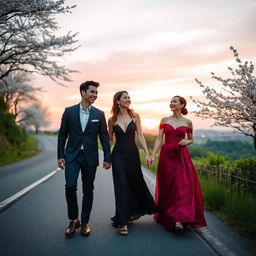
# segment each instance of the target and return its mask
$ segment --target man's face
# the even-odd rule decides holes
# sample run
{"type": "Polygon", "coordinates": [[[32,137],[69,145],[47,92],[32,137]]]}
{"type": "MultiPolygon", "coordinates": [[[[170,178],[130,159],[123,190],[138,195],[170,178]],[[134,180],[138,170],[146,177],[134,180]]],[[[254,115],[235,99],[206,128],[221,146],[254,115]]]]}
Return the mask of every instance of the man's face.
{"type": "Polygon", "coordinates": [[[97,98],[98,90],[97,92],[97,87],[90,85],[88,89],[85,91],[81,91],[82,97],[82,99],[90,104],[93,104],[94,102],[97,98]]]}

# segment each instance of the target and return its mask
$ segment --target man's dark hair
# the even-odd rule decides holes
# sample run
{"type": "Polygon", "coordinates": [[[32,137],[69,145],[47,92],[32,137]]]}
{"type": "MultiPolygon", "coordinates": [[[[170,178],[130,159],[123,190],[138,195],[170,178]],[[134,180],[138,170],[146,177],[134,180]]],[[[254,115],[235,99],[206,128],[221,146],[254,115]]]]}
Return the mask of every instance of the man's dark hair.
{"type": "Polygon", "coordinates": [[[80,85],[80,94],[82,90],[83,91],[87,91],[89,87],[89,86],[93,86],[98,87],[100,84],[98,82],[92,81],[87,81],[83,83],[80,85]]]}

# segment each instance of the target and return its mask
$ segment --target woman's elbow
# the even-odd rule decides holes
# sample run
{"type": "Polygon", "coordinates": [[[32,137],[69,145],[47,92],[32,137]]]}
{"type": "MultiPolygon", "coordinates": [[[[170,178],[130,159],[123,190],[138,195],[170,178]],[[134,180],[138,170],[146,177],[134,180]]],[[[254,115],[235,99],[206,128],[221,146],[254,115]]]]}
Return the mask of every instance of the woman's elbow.
{"type": "Polygon", "coordinates": [[[161,144],[162,142],[162,138],[161,137],[157,137],[156,142],[157,144],[161,144]]]}

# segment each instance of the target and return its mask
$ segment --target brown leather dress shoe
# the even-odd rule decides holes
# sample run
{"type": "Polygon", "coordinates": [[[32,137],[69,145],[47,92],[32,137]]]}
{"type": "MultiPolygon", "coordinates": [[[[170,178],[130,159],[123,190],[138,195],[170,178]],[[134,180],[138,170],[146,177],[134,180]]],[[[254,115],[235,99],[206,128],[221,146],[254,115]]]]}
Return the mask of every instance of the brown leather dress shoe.
{"type": "Polygon", "coordinates": [[[71,220],[69,225],[65,232],[66,237],[70,238],[71,237],[73,236],[77,228],[78,229],[80,226],[80,222],[79,220],[73,221],[75,220],[71,220]]]}
{"type": "Polygon", "coordinates": [[[91,231],[89,224],[82,224],[81,227],[81,235],[84,236],[89,236],[91,231]]]}

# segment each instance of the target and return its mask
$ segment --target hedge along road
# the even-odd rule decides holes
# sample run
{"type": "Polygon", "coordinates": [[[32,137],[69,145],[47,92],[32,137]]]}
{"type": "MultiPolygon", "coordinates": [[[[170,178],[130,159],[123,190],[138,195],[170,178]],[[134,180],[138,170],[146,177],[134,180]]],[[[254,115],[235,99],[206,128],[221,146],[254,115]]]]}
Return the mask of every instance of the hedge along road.
{"type": "MultiPolygon", "coordinates": [[[[92,232],[89,237],[81,237],[78,230],[74,237],[70,239],[65,239],[64,232],[68,222],[64,190],[64,171],[58,171],[49,179],[33,188],[31,191],[0,213],[1,221],[1,233],[0,246],[5,255],[108,255],[208,255],[215,255],[214,253],[194,231],[188,230],[181,232],[169,232],[153,220],[152,216],[144,216],[129,226],[129,235],[124,237],[118,234],[118,230],[112,228],[110,219],[113,215],[115,210],[114,205],[114,194],[111,170],[105,170],[99,166],[96,177],[94,195],[94,202],[90,221],[92,232]]],[[[42,178],[41,174],[45,171],[45,176],[56,169],[56,137],[46,136],[39,136],[43,151],[44,157],[40,160],[40,155],[31,160],[13,164],[17,171],[18,178],[14,178],[16,172],[12,170],[10,175],[4,174],[5,183],[12,183],[14,179],[18,187],[17,190],[13,184],[11,190],[6,194],[17,193],[26,184],[35,182],[36,176],[28,177],[31,173],[38,172],[38,179],[42,178]],[[19,179],[25,180],[21,186],[19,183],[19,179]],[[22,172],[29,180],[25,182],[26,178],[22,177],[22,172]]],[[[80,204],[82,199],[81,188],[81,183],[79,178],[78,198],[80,204]]],[[[100,155],[100,161],[102,164],[102,152],[100,155]]],[[[149,184],[152,193],[152,186],[149,184]]]]}

